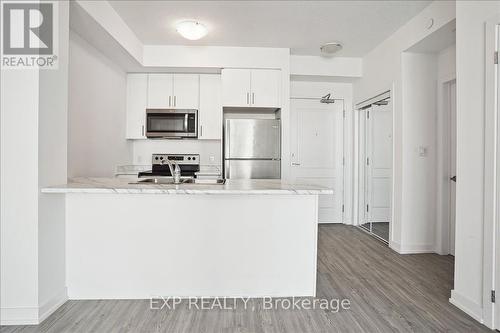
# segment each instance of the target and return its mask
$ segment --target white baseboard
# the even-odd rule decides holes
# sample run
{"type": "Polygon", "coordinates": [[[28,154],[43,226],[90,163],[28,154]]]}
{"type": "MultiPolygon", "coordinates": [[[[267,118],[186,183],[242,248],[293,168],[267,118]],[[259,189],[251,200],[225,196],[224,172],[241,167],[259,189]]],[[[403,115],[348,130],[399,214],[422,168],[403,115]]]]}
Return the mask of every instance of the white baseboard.
{"type": "Polygon", "coordinates": [[[389,247],[395,251],[400,254],[417,254],[432,253],[436,253],[435,248],[433,244],[406,244],[402,245],[398,242],[390,241],[389,243],[389,247]]]}
{"type": "Polygon", "coordinates": [[[458,293],[456,290],[451,290],[451,296],[449,302],[479,322],[484,324],[482,317],[482,306],[475,302],[458,293]]]}
{"type": "Polygon", "coordinates": [[[66,287],[41,306],[37,307],[4,307],[0,308],[0,325],[37,325],[39,324],[54,312],[63,304],[68,300],[66,287]]]}
{"type": "Polygon", "coordinates": [[[38,322],[40,323],[42,322],[53,313],[62,305],[68,300],[67,289],[65,286],[60,292],[56,294],[39,307],[39,313],[38,322]]]}
{"type": "Polygon", "coordinates": [[[0,325],[38,325],[38,307],[2,307],[0,310],[0,325]]]}

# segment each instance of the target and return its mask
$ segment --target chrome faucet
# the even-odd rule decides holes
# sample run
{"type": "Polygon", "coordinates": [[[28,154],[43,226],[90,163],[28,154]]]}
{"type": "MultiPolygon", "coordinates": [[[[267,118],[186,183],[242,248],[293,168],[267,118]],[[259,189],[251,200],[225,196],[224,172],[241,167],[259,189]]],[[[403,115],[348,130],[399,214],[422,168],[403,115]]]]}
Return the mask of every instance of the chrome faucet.
{"type": "Polygon", "coordinates": [[[174,184],[180,184],[181,182],[181,171],[180,167],[178,163],[174,161],[173,162],[167,159],[166,161],[170,170],[171,176],[172,174],[174,184]],[[174,164],[174,166],[171,165],[174,164]]]}

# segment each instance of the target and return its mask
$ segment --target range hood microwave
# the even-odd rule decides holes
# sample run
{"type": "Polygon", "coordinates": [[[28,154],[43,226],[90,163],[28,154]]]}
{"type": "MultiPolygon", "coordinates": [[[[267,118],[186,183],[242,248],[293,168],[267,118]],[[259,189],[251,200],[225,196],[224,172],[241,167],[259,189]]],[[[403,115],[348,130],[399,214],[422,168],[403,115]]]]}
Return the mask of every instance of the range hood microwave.
{"type": "Polygon", "coordinates": [[[146,109],[146,137],[151,138],[170,138],[174,139],[185,138],[198,138],[198,110],[190,109],[146,109]]]}

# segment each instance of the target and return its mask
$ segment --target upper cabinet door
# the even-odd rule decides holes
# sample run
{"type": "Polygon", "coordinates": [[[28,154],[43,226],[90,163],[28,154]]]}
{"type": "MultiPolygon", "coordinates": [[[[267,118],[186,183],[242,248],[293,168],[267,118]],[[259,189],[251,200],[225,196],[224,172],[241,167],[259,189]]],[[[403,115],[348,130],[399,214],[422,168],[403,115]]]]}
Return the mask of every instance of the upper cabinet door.
{"type": "Polygon", "coordinates": [[[251,90],[250,83],[251,71],[248,69],[222,69],[222,94],[223,106],[232,107],[250,107],[250,100],[251,90]]]}
{"type": "Polygon", "coordinates": [[[172,74],[148,74],[148,108],[171,108],[173,105],[173,78],[172,74]]]}
{"type": "Polygon", "coordinates": [[[145,138],[145,117],[147,105],[147,98],[148,76],[147,74],[128,74],[127,79],[126,113],[126,121],[127,125],[126,130],[126,139],[141,139],[145,138]]]}
{"type": "Polygon", "coordinates": [[[281,90],[281,71],[279,70],[255,69],[251,71],[251,94],[250,98],[252,107],[270,107],[281,108],[280,94],[281,90]]]}
{"type": "Polygon", "coordinates": [[[200,97],[199,120],[199,139],[220,140],[222,139],[222,97],[221,99],[222,92],[221,75],[211,74],[202,74],[200,77],[200,97]]]}
{"type": "Polygon", "coordinates": [[[172,108],[183,109],[199,109],[199,84],[200,76],[197,74],[173,74],[173,94],[171,106],[172,108]]]}

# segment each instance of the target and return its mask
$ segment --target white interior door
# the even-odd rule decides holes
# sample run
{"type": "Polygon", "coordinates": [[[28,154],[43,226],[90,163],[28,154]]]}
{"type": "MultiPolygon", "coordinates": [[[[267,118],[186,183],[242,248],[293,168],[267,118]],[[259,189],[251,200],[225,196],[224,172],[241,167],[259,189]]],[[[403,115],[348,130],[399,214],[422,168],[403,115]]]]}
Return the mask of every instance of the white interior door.
{"type": "Polygon", "coordinates": [[[319,196],[319,223],[343,223],[343,217],[342,209],[343,199],[343,105],[341,101],[331,104],[323,104],[318,100],[292,99],[291,104],[291,113],[292,131],[291,135],[292,149],[292,166],[291,173],[293,182],[325,186],[334,189],[334,194],[319,196]]]}
{"type": "Polygon", "coordinates": [[[450,159],[449,163],[450,169],[449,176],[450,174],[450,210],[449,214],[450,220],[450,254],[455,255],[455,229],[456,207],[456,181],[452,180],[452,177],[456,177],[456,154],[457,146],[456,142],[457,138],[456,121],[456,81],[454,81],[449,84],[450,94],[449,93],[450,118],[450,136],[449,140],[450,144],[450,159]]]}
{"type": "Polygon", "coordinates": [[[391,218],[392,168],[392,117],[390,104],[386,105],[373,105],[366,113],[366,150],[367,154],[366,167],[366,213],[368,222],[374,223],[379,222],[390,222],[391,218]]]}

